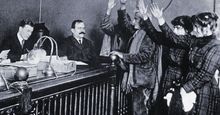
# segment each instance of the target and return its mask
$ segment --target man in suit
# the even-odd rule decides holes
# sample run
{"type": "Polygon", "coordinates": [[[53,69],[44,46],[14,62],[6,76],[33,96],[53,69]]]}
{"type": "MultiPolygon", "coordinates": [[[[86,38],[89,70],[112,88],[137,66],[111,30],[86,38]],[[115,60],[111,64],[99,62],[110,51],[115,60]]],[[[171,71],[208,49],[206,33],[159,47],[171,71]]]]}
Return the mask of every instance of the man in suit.
{"type": "Polygon", "coordinates": [[[85,25],[83,21],[81,20],[74,20],[72,23],[71,29],[72,35],[65,39],[59,51],[59,56],[60,56],[65,59],[66,58],[70,60],[72,60],[81,61],[86,63],[90,65],[96,64],[96,56],[97,56],[95,52],[94,46],[93,46],[92,42],[84,37],[85,33],[85,25]]]}
{"type": "MultiPolygon", "coordinates": [[[[141,26],[141,21],[140,12],[138,11],[139,7],[138,7],[141,3],[139,0],[137,1],[133,23],[128,18],[128,14],[126,11],[126,4],[127,0],[121,0],[121,5],[125,5],[124,6],[120,8],[119,12],[122,16],[119,20],[119,21],[126,30],[126,33],[130,33],[127,35],[131,35],[128,43],[129,47],[129,49],[128,53],[121,52],[117,51],[112,51],[111,54],[113,55],[117,55],[122,61],[127,68],[126,69],[123,77],[121,87],[124,92],[131,94],[132,98],[132,115],[147,115],[151,114],[151,110],[157,94],[155,89],[156,85],[159,86],[156,84],[156,80],[158,73],[158,68],[159,58],[161,58],[161,56],[159,56],[159,46],[152,41],[148,35],[143,29],[141,26]]],[[[157,82],[159,81],[157,78],[157,82]]]]}
{"type": "MultiPolygon", "coordinates": [[[[116,5],[116,4],[115,0],[109,0],[108,3],[107,11],[103,18],[100,26],[103,32],[110,37],[111,41],[110,51],[118,51],[126,53],[128,52],[128,45],[129,37],[133,35],[129,35],[130,33],[126,31],[126,28],[122,26],[121,20],[123,17],[123,13],[121,13],[121,10],[118,10],[118,24],[113,24],[113,22],[111,20],[111,14],[113,9],[116,5]]],[[[124,2],[122,1],[124,0],[120,1],[120,8],[124,7],[124,2]]],[[[130,17],[131,16],[127,15],[127,18],[131,21],[130,17]]]]}
{"type": "Polygon", "coordinates": [[[34,26],[33,22],[29,19],[25,19],[21,21],[19,25],[19,29],[16,35],[14,35],[14,36],[4,40],[2,44],[1,50],[8,50],[8,49],[10,50],[8,54],[7,58],[11,60],[11,62],[19,61],[21,60],[25,60],[27,58],[27,54],[29,50],[31,50],[28,46],[26,40],[28,40],[31,35],[33,31],[33,26],[34,26]]]}

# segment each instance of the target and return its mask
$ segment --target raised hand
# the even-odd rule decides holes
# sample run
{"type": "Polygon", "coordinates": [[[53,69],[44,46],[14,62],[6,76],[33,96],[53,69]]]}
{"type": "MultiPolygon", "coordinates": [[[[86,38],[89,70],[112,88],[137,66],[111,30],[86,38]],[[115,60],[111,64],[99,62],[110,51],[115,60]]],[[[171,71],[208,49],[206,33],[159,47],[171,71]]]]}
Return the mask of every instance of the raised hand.
{"type": "Polygon", "coordinates": [[[158,19],[163,17],[163,8],[159,9],[158,5],[154,3],[152,4],[151,5],[151,9],[150,7],[151,12],[155,18],[156,17],[158,19]]]}
{"type": "Polygon", "coordinates": [[[108,2],[107,15],[111,15],[110,14],[112,10],[116,5],[115,0],[109,0],[108,2]]]}
{"type": "Polygon", "coordinates": [[[120,0],[121,5],[122,4],[126,4],[127,0],[120,0]]]}
{"type": "Polygon", "coordinates": [[[137,0],[137,9],[138,9],[140,13],[142,18],[145,20],[148,18],[147,7],[146,8],[143,0],[137,0]]]}
{"type": "Polygon", "coordinates": [[[109,0],[108,3],[108,9],[111,9],[115,7],[116,5],[115,0],[109,0]]]}
{"type": "Polygon", "coordinates": [[[157,18],[159,25],[163,25],[165,22],[164,18],[163,17],[163,8],[159,9],[158,5],[154,3],[151,5],[151,6],[150,10],[152,14],[155,18],[157,18]]]}

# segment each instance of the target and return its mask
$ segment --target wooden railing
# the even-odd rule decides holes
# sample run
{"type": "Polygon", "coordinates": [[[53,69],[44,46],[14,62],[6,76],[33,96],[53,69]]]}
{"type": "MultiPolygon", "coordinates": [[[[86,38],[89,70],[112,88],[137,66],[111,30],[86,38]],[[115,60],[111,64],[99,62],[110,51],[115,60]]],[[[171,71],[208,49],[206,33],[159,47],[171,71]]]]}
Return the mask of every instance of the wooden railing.
{"type": "MultiPolygon", "coordinates": [[[[128,102],[125,95],[121,92],[120,87],[120,81],[116,81],[116,73],[115,69],[109,66],[103,66],[98,68],[90,68],[78,69],[75,75],[64,75],[56,79],[49,79],[51,80],[44,79],[33,81],[29,83],[30,87],[32,88],[31,99],[31,108],[32,108],[28,114],[33,115],[118,115],[128,115],[128,102]]],[[[6,91],[4,92],[0,92],[1,97],[0,98],[0,115],[17,115],[20,111],[19,99],[21,98],[21,94],[17,92],[6,91]]]]}

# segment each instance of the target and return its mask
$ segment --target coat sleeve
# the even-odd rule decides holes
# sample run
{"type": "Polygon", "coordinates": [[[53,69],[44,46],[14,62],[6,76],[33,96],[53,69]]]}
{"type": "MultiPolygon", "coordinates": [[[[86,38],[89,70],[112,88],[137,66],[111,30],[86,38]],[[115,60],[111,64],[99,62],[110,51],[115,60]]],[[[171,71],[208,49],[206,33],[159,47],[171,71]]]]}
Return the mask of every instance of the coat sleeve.
{"type": "Polygon", "coordinates": [[[1,44],[0,51],[6,50],[10,49],[10,40],[8,39],[4,39],[1,44]]]}
{"type": "Polygon", "coordinates": [[[214,75],[215,71],[218,69],[220,69],[220,46],[216,46],[218,47],[213,47],[203,59],[202,62],[204,62],[201,68],[202,69],[200,69],[193,75],[193,79],[190,80],[183,85],[183,88],[187,91],[185,92],[190,92],[200,88],[204,86],[206,83],[211,82],[212,82],[214,75]]]}
{"type": "Polygon", "coordinates": [[[10,50],[8,54],[7,58],[11,60],[11,62],[20,61],[21,55],[21,54],[16,51],[19,50],[15,48],[17,48],[15,44],[14,46],[15,42],[14,44],[15,41],[11,38],[8,38],[4,40],[2,44],[2,49],[0,50],[8,50],[9,49],[10,50]],[[12,40],[14,41],[11,41],[12,40]]]}
{"type": "Polygon", "coordinates": [[[11,61],[12,62],[20,61],[21,55],[22,54],[16,54],[15,52],[11,52],[11,50],[8,54],[8,57],[11,61]]]}
{"type": "Polygon", "coordinates": [[[165,38],[165,36],[162,32],[157,30],[153,25],[149,18],[148,19],[144,21],[145,20],[141,20],[140,23],[142,29],[144,29],[152,41],[153,41],[157,44],[163,45],[169,47],[175,47],[175,43],[174,43],[170,40],[165,38]]]}
{"type": "Polygon", "coordinates": [[[191,45],[192,44],[194,39],[191,39],[193,38],[189,35],[179,35],[175,34],[171,28],[166,24],[168,23],[166,23],[162,25],[161,24],[160,28],[163,33],[164,34],[166,39],[170,39],[168,40],[171,41],[177,45],[178,47],[182,47],[184,49],[188,49],[186,50],[190,49],[191,45]]]}
{"type": "Polygon", "coordinates": [[[92,41],[88,41],[88,46],[87,46],[89,50],[86,51],[82,54],[85,55],[81,57],[83,57],[86,58],[81,60],[87,63],[92,66],[94,66],[98,64],[98,56],[96,52],[95,48],[92,41]]]}
{"type": "Polygon", "coordinates": [[[114,30],[115,32],[114,26],[110,20],[110,15],[105,14],[105,15],[102,21],[100,26],[104,33],[110,36],[113,36],[115,34],[114,30]]]}
{"type": "Polygon", "coordinates": [[[146,35],[147,33],[148,35],[150,38],[150,39],[154,41],[155,43],[165,45],[163,43],[164,39],[162,38],[163,36],[162,37],[162,32],[157,31],[153,25],[149,18],[148,19],[144,21],[145,20],[141,20],[140,23],[142,29],[146,31],[146,35]]]}
{"type": "Polygon", "coordinates": [[[122,31],[128,35],[130,37],[134,34],[136,30],[134,28],[131,22],[130,16],[126,13],[126,10],[118,10],[118,24],[120,28],[121,26],[122,31]]]}
{"type": "Polygon", "coordinates": [[[153,42],[147,37],[145,35],[145,38],[144,38],[140,47],[140,49],[138,53],[136,54],[123,54],[123,61],[126,63],[136,64],[147,63],[151,61],[152,61],[154,54],[155,46],[153,42]]]}

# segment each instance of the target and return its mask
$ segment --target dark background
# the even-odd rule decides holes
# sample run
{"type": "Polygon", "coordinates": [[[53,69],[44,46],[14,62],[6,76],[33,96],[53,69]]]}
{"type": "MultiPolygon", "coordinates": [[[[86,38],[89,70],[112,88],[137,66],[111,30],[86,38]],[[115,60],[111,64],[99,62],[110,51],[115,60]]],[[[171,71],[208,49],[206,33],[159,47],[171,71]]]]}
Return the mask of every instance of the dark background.
{"type": "MultiPolygon", "coordinates": [[[[99,27],[101,20],[106,11],[107,5],[108,0],[42,0],[43,4],[42,5],[42,20],[49,29],[51,33],[49,34],[59,42],[67,36],[71,35],[70,28],[71,23],[75,19],[81,19],[85,22],[86,26],[86,32],[87,30],[86,36],[87,38],[93,40],[98,52],[102,42],[103,33],[99,27]]],[[[25,18],[31,18],[35,23],[39,22],[39,18],[40,0],[1,0],[0,7],[0,45],[2,40],[6,38],[10,35],[12,35],[17,32],[18,28],[19,21],[25,18]]],[[[199,12],[208,11],[213,11],[214,7],[214,0],[173,0],[169,8],[164,13],[166,19],[168,23],[175,17],[181,15],[191,15],[199,12]]],[[[133,12],[135,5],[135,0],[128,0],[127,8],[129,13],[133,16],[133,12]]],[[[153,0],[156,1],[162,1],[158,4],[162,7],[166,7],[170,0],[153,0]]],[[[113,22],[116,23],[116,10],[119,6],[118,4],[113,12],[113,22]]],[[[220,8],[220,0],[216,0],[218,3],[216,12],[219,12],[220,8]]],[[[151,0],[145,0],[147,4],[151,0]]]]}

